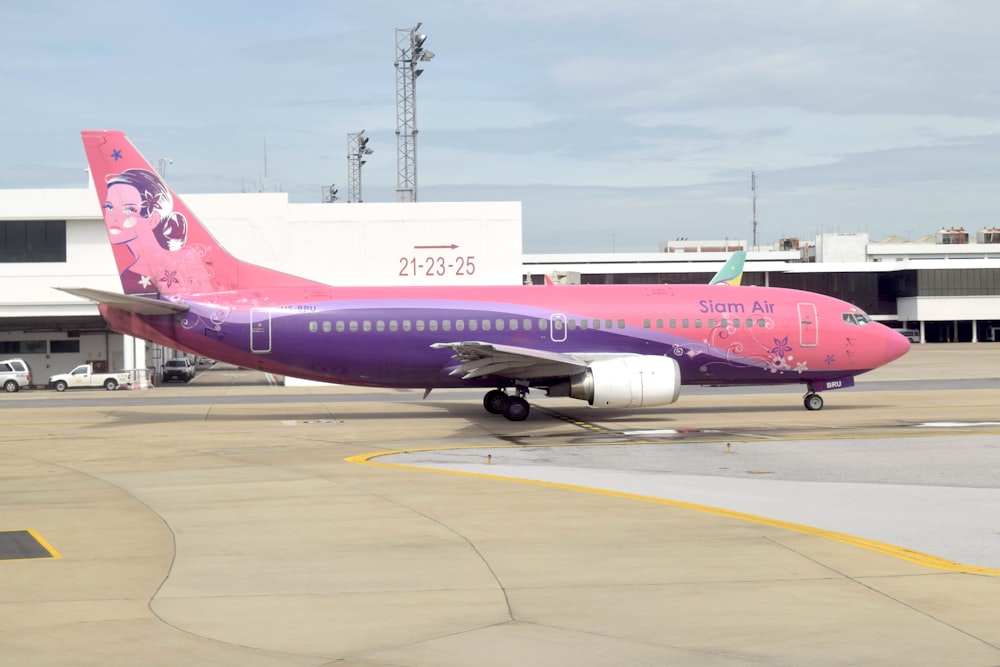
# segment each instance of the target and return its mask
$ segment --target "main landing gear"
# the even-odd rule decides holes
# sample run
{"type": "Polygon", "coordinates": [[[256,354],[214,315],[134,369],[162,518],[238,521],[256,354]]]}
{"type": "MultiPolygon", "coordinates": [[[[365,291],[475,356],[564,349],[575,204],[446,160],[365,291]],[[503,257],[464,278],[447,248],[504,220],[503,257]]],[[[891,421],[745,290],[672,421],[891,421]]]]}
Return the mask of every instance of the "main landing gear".
{"type": "Polygon", "coordinates": [[[804,395],[803,401],[805,409],[812,411],[817,411],[822,409],[824,404],[823,398],[819,394],[812,391],[810,391],[804,395]]]}
{"type": "Polygon", "coordinates": [[[518,386],[516,395],[508,395],[505,390],[499,388],[487,392],[483,400],[484,407],[490,414],[501,414],[510,421],[524,421],[530,413],[530,406],[524,396],[527,392],[527,387],[518,386]]]}

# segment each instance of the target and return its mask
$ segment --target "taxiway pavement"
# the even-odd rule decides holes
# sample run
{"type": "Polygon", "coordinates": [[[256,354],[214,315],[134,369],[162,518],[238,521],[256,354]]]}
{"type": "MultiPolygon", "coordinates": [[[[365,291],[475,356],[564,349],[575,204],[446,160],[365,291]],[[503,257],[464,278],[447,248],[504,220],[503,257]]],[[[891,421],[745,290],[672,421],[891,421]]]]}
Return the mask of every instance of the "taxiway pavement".
{"type": "MultiPolygon", "coordinates": [[[[823,461],[799,462],[795,475],[812,483],[829,466],[857,469],[858,443],[891,438],[923,443],[962,485],[997,490],[987,469],[957,451],[1000,447],[998,420],[1000,345],[924,345],[848,390],[828,394],[824,411],[809,412],[788,392],[691,392],[669,409],[598,413],[567,399],[539,399],[528,422],[510,423],[482,411],[478,394],[391,392],[332,387],[284,388],[216,381],[130,392],[27,392],[0,398],[0,531],[33,530],[59,557],[0,560],[0,655],[7,664],[34,665],[325,665],[697,665],[1000,664],[1000,577],[971,568],[942,569],[850,541],[617,491],[582,490],[605,452],[663,450],[649,466],[681,467],[679,458],[712,446],[725,461],[779,441],[822,442],[794,451],[800,458],[822,449],[823,461]],[[573,488],[399,465],[372,453],[479,447],[481,452],[588,452],[573,488]],[[721,452],[720,429],[738,452],[721,452]]],[[[1000,533],[1000,510],[990,496],[979,509],[987,524],[1000,533]]],[[[872,485],[894,481],[891,459],[878,470],[863,466],[872,485]]],[[[744,482],[740,475],[703,475],[690,476],[744,482]]],[[[898,511],[926,511],[903,502],[898,511]]]]}

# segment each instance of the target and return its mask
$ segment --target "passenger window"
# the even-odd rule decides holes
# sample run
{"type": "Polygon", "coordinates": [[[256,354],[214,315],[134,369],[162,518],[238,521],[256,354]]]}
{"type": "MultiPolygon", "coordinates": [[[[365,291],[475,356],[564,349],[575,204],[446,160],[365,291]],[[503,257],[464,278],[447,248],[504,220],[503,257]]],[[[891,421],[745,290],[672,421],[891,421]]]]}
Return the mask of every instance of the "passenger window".
{"type": "Polygon", "coordinates": [[[421,332],[425,331],[425,324],[423,320],[416,320],[415,323],[415,327],[416,331],[421,332]]]}
{"type": "Polygon", "coordinates": [[[504,329],[504,320],[497,317],[496,322],[496,330],[499,331],[503,331],[504,329]]]}
{"type": "Polygon", "coordinates": [[[324,333],[330,333],[332,330],[332,323],[328,321],[324,321],[322,327],[324,333]]]}
{"type": "Polygon", "coordinates": [[[689,321],[687,318],[683,318],[681,322],[682,322],[682,328],[689,328],[689,321]]]}
{"type": "Polygon", "coordinates": [[[429,328],[430,331],[434,332],[438,330],[438,321],[433,319],[428,322],[429,328]]]}
{"type": "Polygon", "coordinates": [[[381,320],[377,320],[379,321],[376,321],[376,330],[380,332],[384,332],[385,330],[385,322],[381,320]]]}
{"type": "Polygon", "coordinates": [[[579,328],[583,329],[587,329],[588,327],[589,321],[586,319],[581,319],[579,322],[579,328]]]}
{"type": "Polygon", "coordinates": [[[455,325],[456,331],[464,331],[465,327],[465,323],[464,320],[456,320],[455,325]]]}
{"type": "Polygon", "coordinates": [[[356,321],[350,321],[349,326],[350,331],[353,332],[357,332],[359,329],[359,323],[356,321]]]}
{"type": "Polygon", "coordinates": [[[709,318],[707,322],[709,322],[707,324],[708,328],[715,328],[716,324],[715,319],[713,318],[709,318]]]}
{"type": "Polygon", "coordinates": [[[532,320],[528,318],[524,318],[522,324],[523,322],[523,329],[526,331],[531,331],[532,329],[532,320]]]}
{"type": "Polygon", "coordinates": [[[552,325],[554,330],[560,331],[564,328],[564,324],[562,320],[557,319],[553,321],[552,325]]]}
{"type": "Polygon", "coordinates": [[[663,329],[664,327],[664,321],[661,317],[656,320],[656,328],[659,329],[663,329]]]}
{"type": "Polygon", "coordinates": [[[449,320],[443,320],[442,323],[442,330],[445,331],[450,331],[451,329],[451,321],[449,320]]]}
{"type": "Polygon", "coordinates": [[[491,323],[490,320],[484,319],[482,322],[482,330],[485,331],[490,331],[491,327],[491,323]]]}
{"type": "Polygon", "coordinates": [[[317,332],[318,330],[318,322],[316,321],[310,321],[308,324],[308,330],[313,333],[317,332]]]}
{"type": "Polygon", "coordinates": [[[624,319],[619,319],[617,322],[617,327],[620,329],[624,329],[626,328],[626,324],[624,319]]]}
{"type": "Polygon", "coordinates": [[[367,320],[363,321],[363,330],[366,332],[370,332],[372,329],[372,325],[371,321],[367,320]]]}
{"type": "Polygon", "coordinates": [[[694,324],[695,328],[701,328],[702,326],[702,321],[699,317],[694,320],[694,324]]]}
{"type": "Polygon", "coordinates": [[[643,320],[643,327],[647,329],[651,328],[651,320],[647,318],[643,320]]]}
{"type": "Polygon", "coordinates": [[[757,326],[760,328],[765,328],[766,326],[766,321],[762,318],[758,318],[757,322],[757,326]]]}
{"type": "Polygon", "coordinates": [[[605,328],[609,330],[613,328],[613,321],[610,319],[606,319],[604,323],[605,324],[605,328]]]}
{"type": "Polygon", "coordinates": [[[397,332],[398,330],[398,322],[395,320],[391,320],[389,323],[389,328],[391,332],[397,332]]]}
{"type": "Polygon", "coordinates": [[[407,320],[404,320],[402,324],[403,331],[406,332],[410,332],[412,328],[412,326],[411,321],[407,320]]]}
{"type": "Polygon", "coordinates": [[[669,328],[672,329],[676,329],[677,327],[677,321],[674,317],[669,320],[669,328]]]}
{"type": "Polygon", "coordinates": [[[340,333],[344,332],[346,328],[345,323],[342,321],[337,321],[336,324],[336,330],[339,334],[340,333]]]}
{"type": "Polygon", "coordinates": [[[548,329],[548,320],[543,319],[539,319],[541,320],[538,320],[539,330],[542,331],[547,331],[548,329]]]}
{"type": "Polygon", "coordinates": [[[512,317],[509,321],[509,329],[515,332],[518,328],[518,320],[512,317]]]}
{"type": "Polygon", "coordinates": [[[470,332],[471,331],[477,331],[478,325],[478,321],[474,319],[473,319],[468,322],[470,332]]]}

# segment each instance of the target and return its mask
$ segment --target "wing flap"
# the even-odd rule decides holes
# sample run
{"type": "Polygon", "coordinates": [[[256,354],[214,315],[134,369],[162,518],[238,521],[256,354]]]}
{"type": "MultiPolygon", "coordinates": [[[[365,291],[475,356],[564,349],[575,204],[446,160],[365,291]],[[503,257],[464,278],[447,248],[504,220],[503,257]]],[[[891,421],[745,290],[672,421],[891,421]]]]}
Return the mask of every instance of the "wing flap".
{"type": "Polygon", "coordinates": [[[172,315],[190,310],[188,305],[158,300],[139,296],[135,296],[87,288],[71,288],[57,287],[56,289],[94,302],[121,310],[141,315],[172,315]]]}
{"type": "Polygon", "coordinates": [[[574,375],[586,369],[587,363],[571,355],[555,352],[475,341],[458,342],[436,343],[430,346],[435,349],[451,349],[454,353],[452,357],[461,364],[450,372],[453,376],[461,374],[463,379],[471,379],[494,375],[517,379],[526,379],[574,375]]]}

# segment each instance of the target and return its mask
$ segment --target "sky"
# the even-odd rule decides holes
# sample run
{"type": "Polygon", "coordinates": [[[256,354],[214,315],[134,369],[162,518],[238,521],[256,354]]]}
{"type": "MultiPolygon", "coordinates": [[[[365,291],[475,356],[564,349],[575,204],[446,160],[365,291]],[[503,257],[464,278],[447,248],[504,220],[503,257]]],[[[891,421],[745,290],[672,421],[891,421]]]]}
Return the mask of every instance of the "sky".
{"type": "Polygon", "coordinates": [[[521,201],[524,252],[656,252],[661,244],[678,238],[753,240],[754,205],[760,246],[788,237],[811,239],[818,234],[868,232],[874,241],[893,235],[914,240],[950,226],[975,231],[1000,224],[1000,4],[991,0],[614,0],[424,0],[420,3],[391,0],[131,0],[0,2],[0,188],[79,188],[87,184],[80,129],[123,129],[151,164],[168,157],[167,179],[179,194],[286,190],[291,202],[320,202],[324,186],[336,184],[345,202],[348,194],[347,134],[365,130],[373,150],[361,172],[364,202],[396,201],[396,29],[419,28],[433,57],[416,83],[418,201],[521,201]],[[756,173],[756,201],[751,193],[751,174],[756,173]]]}

